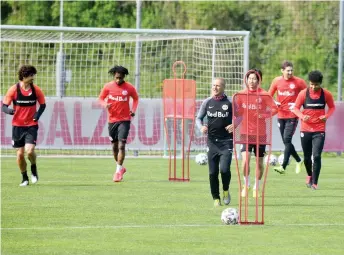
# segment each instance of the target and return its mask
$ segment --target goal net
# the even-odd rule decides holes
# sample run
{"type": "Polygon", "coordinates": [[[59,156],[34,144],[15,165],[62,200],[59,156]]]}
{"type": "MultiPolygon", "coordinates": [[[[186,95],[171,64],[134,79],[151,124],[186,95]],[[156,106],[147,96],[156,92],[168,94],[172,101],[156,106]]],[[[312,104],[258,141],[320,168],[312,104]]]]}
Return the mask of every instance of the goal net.
{"type": "MultiPolygon", "coordinates": [[[[21,64],[30,64],[35,66],[38,72],[34,82],[43,90],[47,98],[47,107],[39,122],[40,127],[37,144],[38,155],[89,156],[108,156],[112,153],[107,131],[107,112],[97,103],[97,98],[104,84],[114,79],[107,72],[114,65],[126,66],[130,73],[125,79],[136,87],[140,96],[138,111],[132,122],[127,147],[128,155],[153,155],[162,156],[166,147],[164,130],[162,90],[163,80],[173,78],[172,64],[178,60],[184,61],[187,67],[186,79],[196,80],[197,89],[197,110],[203,100],[210,95],[213,77],[223,77],[227,84],[226,93],[230,96],[241,89],[243,75],[248,69],[248,38],[249,32],[184,30],[120,29],[40,27],[2,25],[1,30],[1,98],[5,95],[8,88],[18,81],[17,72],[21,64]]],[[[11,116],[1,113],[1,143],[2,155],[13,155],[11,144],[11,116]]],[[[191,147],[192,151],[205,150],[206,138],[196,129],[195,136],[191,147]]]]}

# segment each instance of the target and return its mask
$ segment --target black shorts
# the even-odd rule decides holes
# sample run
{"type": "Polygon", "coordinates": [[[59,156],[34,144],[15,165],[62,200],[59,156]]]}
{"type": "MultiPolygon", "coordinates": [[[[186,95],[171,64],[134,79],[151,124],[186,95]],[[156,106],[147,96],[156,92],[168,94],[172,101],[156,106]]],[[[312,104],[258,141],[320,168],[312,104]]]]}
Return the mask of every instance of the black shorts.
{"type": "MultiPolygon", "coordinates": [[[[253,151],[255,156],[257,157],[257,146],[254,144],[249,144],[248,148],[248,152],[251,153],[253,151]]],[[[264,157],[264,156],[266,152],[266,145],[259,145],[259,157],[264,157]]],[[[241,147],[241,152],[246,152],[246,144],[242,144],[241,147]]]]}
{"type": "Polygon", "coordinates": [[[126,143],[130,128],[130,121],[121,121],[119,122],[109,123],[108,126],[109,135],[111,142],[115,142],[120,141],[124,143],[126,143]]]}
{"type": "Polygon", "coordinates": [[[34,125],[36,126],[21,127],[23,126],[13,126],[12,129],[12,144],[13,148],[20,148],[25,146],[25,144],[32,144],[36,145],[37,138],[38,132],[38,125],[34,125]]]}

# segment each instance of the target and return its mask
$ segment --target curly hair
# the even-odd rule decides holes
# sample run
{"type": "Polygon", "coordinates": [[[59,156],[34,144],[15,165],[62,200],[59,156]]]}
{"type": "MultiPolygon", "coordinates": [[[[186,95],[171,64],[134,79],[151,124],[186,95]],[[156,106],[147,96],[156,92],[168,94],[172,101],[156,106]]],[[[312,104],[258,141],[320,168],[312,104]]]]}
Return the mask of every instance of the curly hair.
{"type": "Polygon", "coordinates": [[[115,66],[109,70],[108,73],[112,75],[115,75],[115,73],[120,73],[125,75],[129,75],[128,69],[122,66],[115,66]]]}
{"type": "Polygon", "coordinates": [[[321,84],[323,80],[323,76],[321,72],[317,70],[313,70],[315,71],[311,71],[308,75],[309,81],[313,82],[314,83],[321,84]]]}
{"type": "Polygon", "coordinates": [[[18,72],[18,77],[21,82],[24,78],[37,74],[37,71],[35,67],[31,65],[24,65],[22,66],[21,66],[18,72]]]}

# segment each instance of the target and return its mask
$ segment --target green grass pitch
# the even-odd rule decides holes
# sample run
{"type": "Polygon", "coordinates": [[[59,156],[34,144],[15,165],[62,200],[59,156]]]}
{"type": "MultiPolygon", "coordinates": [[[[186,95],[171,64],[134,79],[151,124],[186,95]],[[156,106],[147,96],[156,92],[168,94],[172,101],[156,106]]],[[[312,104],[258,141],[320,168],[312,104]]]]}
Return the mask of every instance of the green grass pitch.
{"type": "MultiPolygon", "coordinates": [[[[278,175],[270,169],[266,189],[265,226],[226,226],[221,223],[220,218],[221,211],[227,207],[214,208],[209,189],[207,166],[199,166],[191,162],[191,183],[167,182],[167,171],[168,161],[164,159],[150,159],[128,158],[125,162],[128,171],[125,175],[123,183],[112,183],[112,176],[115,166],[112,159],[84,159],[38,158],[38,165],[40,180],[37,184],[19,188],[21,177],[14,158],[1,158],[1,255],[24,254],[74,254],[226,254],[327,254],[343,254],[344,220],[344,158],[323,158],[323,166],[317,191],[308,190],[305,185],[305,170],[296,176],[293,162],[285,176],[278,175]]],[[[238,208],[238,184],[235,164],[232,162],[231,207],[238,208]]]]}

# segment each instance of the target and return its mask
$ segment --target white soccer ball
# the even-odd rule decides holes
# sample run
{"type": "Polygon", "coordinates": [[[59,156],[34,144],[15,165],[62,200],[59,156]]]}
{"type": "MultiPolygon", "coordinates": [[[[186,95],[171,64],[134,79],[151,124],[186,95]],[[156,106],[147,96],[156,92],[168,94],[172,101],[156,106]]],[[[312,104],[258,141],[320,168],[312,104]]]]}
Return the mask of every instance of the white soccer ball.
{"type": "Polygon", "coordinates": [[[221,214],[221,220],[224,224],[229,225],[235,225],[239,223],[239,214],[237,210],[238,209],[232,208],[228,208],[224,210],[223,210],[221,214]]]}
{"type": "MultiPolygon", "coordinates": [[[[282,154],[278,157],[278,161],[279,165],[282,165],[284,160],[284,154],[282,154]]],[[[290,159],[289,157],[288,166],[290,163],[290,159]]]]}
{"type": "Polygon", "coordinates": [[[207,154],[203,153],[198,153],[200,154],[196,155],[195,160],[196,163],[200,165],[206,165],[208,162],[207,154]]]}
{"type": "MultiPolygon", "coordinates": [[[[269,165],[272,166],[276,166],[278,161],[277,157],[275,155],[271,154],[269,158],[269,165]]],[[[264,159],[264,164],[266,165],[268,164],[267,160],[268,162],[268,155],[266,155],[264,159]]]]}

